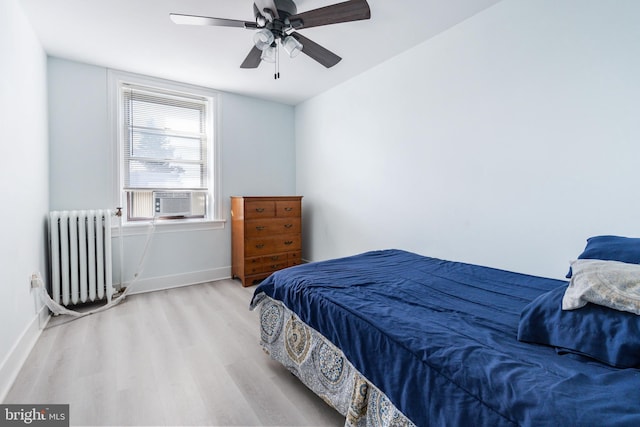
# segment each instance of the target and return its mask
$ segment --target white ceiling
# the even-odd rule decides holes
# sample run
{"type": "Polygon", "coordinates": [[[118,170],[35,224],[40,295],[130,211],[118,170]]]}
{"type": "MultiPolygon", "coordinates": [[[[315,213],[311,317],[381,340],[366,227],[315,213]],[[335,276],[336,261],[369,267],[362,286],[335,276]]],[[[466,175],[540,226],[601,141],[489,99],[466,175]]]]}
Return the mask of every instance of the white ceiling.
{"type": "MultiPolygon", "coordinates": [[[[492,0],[368,0],[372,16],[370,20],[338,24],[304,30],[299,32],[344,58],[333,68],[327,69],[304,54],[292,59],[281,54],[279,80],[273,79],[274,65],[263,62],[258,69],[239,69],[240,65],[252,47],[253,31],[239,28],[186,26],[174,24],[169,18],[170,12],[254,21],[252,0],[19,0],[43,45],[49,55],[136,73],[194,84],[294,105],[312,97],[434,36],[500,1],[492,0]]],[[[299,13],[336,3],[342,0],[295,0],[299,13]]]]}

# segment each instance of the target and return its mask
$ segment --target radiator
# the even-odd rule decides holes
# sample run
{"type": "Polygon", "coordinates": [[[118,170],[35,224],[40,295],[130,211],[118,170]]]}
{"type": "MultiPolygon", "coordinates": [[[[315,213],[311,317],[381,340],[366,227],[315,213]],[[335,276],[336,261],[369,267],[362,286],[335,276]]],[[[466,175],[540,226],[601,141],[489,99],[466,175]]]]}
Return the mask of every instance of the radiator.
{"type": "Polygon", "coordinates": [[[111,229],[111,210],[85,210],[81,211],[50,211],[49,220],[51,278],[51,295],[53,300],[65,306],[96,301],[106,298],[110,303],[113,292],[112,278],[111,229]]]}

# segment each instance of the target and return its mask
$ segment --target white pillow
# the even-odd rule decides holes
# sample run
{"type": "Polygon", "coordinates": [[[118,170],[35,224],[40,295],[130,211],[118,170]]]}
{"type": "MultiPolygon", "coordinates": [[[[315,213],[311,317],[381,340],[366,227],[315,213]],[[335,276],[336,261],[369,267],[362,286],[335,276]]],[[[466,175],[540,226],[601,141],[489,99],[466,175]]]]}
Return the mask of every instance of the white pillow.
{"type": "Polygon", "coordinates": [[[611,261],[584,259],[579,259],[571,263],[573,274],[571,281],[563,296],[562,305],[563,310],[570,310],[582,307],[589,302],[622,311],[630,312],[640,316],[640,265],[625,263],[617,261],[611,261]]]}

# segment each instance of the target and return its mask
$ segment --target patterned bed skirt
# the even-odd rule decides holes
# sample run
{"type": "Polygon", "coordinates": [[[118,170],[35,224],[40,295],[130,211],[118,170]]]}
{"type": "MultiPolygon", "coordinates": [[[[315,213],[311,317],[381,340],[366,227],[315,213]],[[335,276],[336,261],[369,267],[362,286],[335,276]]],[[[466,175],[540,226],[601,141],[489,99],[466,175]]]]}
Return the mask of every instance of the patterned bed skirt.
{"type": "Polygon", "coordinates": [[[260,304],[260,326],[262,347],[273,359],[279,362],[302,381],[305,385],[346,418],[345,427],[359,427],[363,426],[374,427],[414,427],[413,423],[396,408],[387,397],[358,372],[344,356],[342,352],[319,333],[305,324],[291,311],[280,302],[263,295],[260,304]]]}

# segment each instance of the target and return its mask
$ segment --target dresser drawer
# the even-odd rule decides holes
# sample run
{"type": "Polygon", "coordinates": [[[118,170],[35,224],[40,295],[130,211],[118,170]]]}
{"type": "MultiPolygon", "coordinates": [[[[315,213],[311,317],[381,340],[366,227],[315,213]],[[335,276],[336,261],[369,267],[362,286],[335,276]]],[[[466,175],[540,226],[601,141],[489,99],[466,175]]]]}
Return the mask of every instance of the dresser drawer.
{"type": "Polygon", "coordinates": [[[282,234],[287,234],[300,233],[301,229],[301,222],[300,218],[295,218],[276,218],[254,219],[245,221],[245,236],[247,237],[270,236],[282,234]]]}
{"type": "Polygon", "coordinates": [[[301,249],[301,236],[293,234],[295,235],[287,235],[251,238],[246,238],[245,252],[245,256],[250,257],[262,255],[274,254],[282,252],[297,251],[301,249]]]}
{"type": "Polygon", "coordinates": [[[250,275],[265,272],[265,270],[263,264],[252,264],[250,265],[246,265],[245,268],[244,274],[246,275],[250,275]]]}
{"type": "Polygon", "coordinates": [[[301,217],[301,205],[299,201],[276,201],[275,204],[276,216],[281,217],[301,217]]]}
{"type": "Polygon", "coordinates": [[[250,275],[267,272],[271,272],[279,270],[285,268],[289,266],[286,254],[274,257],[267,256],[263,257],[252,258],[253,260],[257,259],[260,262],[253,262],[245,264],[245,275],[250,275]],[[274,260],[273,258],[279,258],[274,260]]]}
{"type": "Polygon", "coordinates": [[[267,263],[263,264],[263,271],[266,272],[272,272],[283,269],[288,267],[288,265],[286,261],[282,262],[275,262],[267,263]]]}
{"type": "Polygon", "coordinates": [[[287,254],[287,266],[289,267],[302,264],[301,251],[295,251],[287,254]]]}
{"type": "Polygon", "coordinates": [[[276,212],[275,201],[246,201],[244,209],[244,213],[245,219],[258,218],[271,218],[275,216],[276,212]]]}
{"type": "Polygon", "coordinates": [[[244,275],[254,274],[263,272],[263,268],[262,257],[255,257],[253,258],[248,258],[245,260],[244,271],[244,275]]]}
{"type": "Polygon", "coordinates": [[[264,273],[260,273],[253,275],[249,275],[245,276],[243,282],[243,286],[250,286],[258,284],[263,280],[267,278],[272,272],[262,272],[264,273]]]}
{"type": "Polygon", "coordinates": [[[245,266],[250,267],[251,267],[262,264],[263,262],[263,257],[254,257],[252,258],[247,258],[244,260],[245,266]]]}
{"type": "Polygon", "coordinates": [[[263,260],[261,262],[266,264],[281,263],[286,263],[288,260],[288,254],[286,253],[280,253],[282,254],[268,255],[260,258],[263,260]]]}

